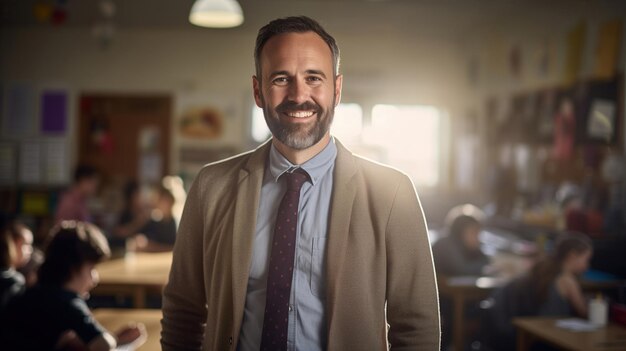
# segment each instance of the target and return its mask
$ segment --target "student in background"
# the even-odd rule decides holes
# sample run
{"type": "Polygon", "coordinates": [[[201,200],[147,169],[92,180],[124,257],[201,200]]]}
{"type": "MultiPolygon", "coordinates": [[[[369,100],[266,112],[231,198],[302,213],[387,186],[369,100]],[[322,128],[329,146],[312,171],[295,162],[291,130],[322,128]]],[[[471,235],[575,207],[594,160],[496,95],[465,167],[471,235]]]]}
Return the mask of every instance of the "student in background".
{"type": "Polygon", "coordinates": [[[37,248],[33,247],[32,249],[32,253],[29,260],[21,267],[17,269],[25,278],[26,288],[33,287],[37,282],[38,276],[37,276],[39,268],[42,264],[44,260],[44,256],[43,251],[37,248]]]}
{"type": "Polygon", "coordinates": [[[92,217],[88,207],[88,200],[97,193],[99,182],[99,175],[94,167],[83,165],[79,165],[76,169],[74,175],[74,184],[62,195],[57,208],[55,216],[55,222],[58,223],[63,220],[74,220],[79,221],[92,222],[92,217]]]}
{"type": "Polygon", "coordinates": [[[10,300],[24,292],[26,281],[23,275],[16,270],[25,265],[30,259],[32,251],[33,234],[26,226],[16,221],[10,221],[2,226],[0,234],[0,312],[5,307],[10,300]]]}
{"type": "Polygon", "coordinates": [[[531,298],[530,302],[535,309],[537,315],[552,316],[576,315],[587,318],[587,305],[577,278],[588,269],[590,260],[593,252],[590,239],[581,233],[571,232],[564,235],[557,240],[554,251],[547,257],[536,264],[532,269],[528,278],[528,286],[531,298]]]}
{"type": "Polygon", "coordinates": [[[63,221],[52,230],[45,254],[45,260],[40,268],[38,285],[13,300],[7,307],[0,320],[0,345],[11,350],[51,350],[55,349],[106,350],[114,349],[118,345],[127,344],[140,345],[145,339],[145,328],[141,325],[134,325],[123,328],[113,336],[95,321],[85,301],[91,289],[97,284],[98,276],[95,267],[97,263],[109,257],[110,253],[106,239],[97,227],[87,223],[72,221],[63,221]]]}
{"type": "Polygon", "coordinates": [[[135,181],[129,181],[124,188],[124,208],[121,213],[119,219],[118,224],[113,231],[113,236],[109,239],[112,249],[120,247],[125,248],[127,238],[131,238],[142,230],[149,219],[149,210],[142,201],[140,188],[138,183],[135,181]]]}
{"type": "Polygon", "coordinates": [[[137,251],[152,252],[157,252],[172,251],[175,242],[177,226],[176,222],[173,216],[173,208],[175,199],[172,193],[164,187],[159,187],[155,208],[152,212],[150,220],[146,224],[140,231],[136,238],[136,247],[137,251]]]}
{"type": "Polygon", "coordinates": [[[503,287],[496,290],[484,304],[485,308],[484,333],[485,342],[496,350],[507,350],[514,349],[516,337],[512,320],[517,317],[530,316],[577,316],[587,318],[587,305],[579,283],[577,277],[587,270],[593,252],[590,239],[583,234],[574,232],[567,232],[557,239],[554,249],[548,256],[536,263],[532,269],[526,274],[513,280],[503,287]]]}
{"type": "Polygon", "coordinates": [[[446,221],[448,224],[448,235],[438,240],[433,247],[433,255],[437,274],[446,276],[465,275],[480,275],[484,274],[484,268],[488,265],[489,261],[487,257],[481,252],[479,237],[481,226],[482,211],[473,205],[462,205],[452,209],[448,215],[446,221]]]}
{"type": "MultiPolygon", "coordinates": [[[[479,237],[483,215],[482,211],[474,205],[466,204],[453,207],[446,216],[447,235],[434,243],[433,248],[433,257],[437,276],[481,275],[489,262],[487,258],[481,251],[479,237]]],[[[451,341],[452,320],[453,316],[452,301],[443,295],[439,300],[442,323],[442,349],[446,349],[451,341]]],[[[477,319],[476,301],[467,301],[463,318],[470,319],[477,319]]]]}

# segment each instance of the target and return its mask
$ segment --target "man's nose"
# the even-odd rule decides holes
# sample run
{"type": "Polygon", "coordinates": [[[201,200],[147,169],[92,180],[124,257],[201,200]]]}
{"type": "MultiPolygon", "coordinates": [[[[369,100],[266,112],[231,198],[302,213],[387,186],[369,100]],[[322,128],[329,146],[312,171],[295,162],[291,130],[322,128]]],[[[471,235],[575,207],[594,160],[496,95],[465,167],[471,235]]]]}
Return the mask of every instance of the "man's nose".
{"type": "Polygon", "coordinates": [[[309,87],[304,80],[298,79],[294,79],[289,87],[288,96],[289,100],[294,102],[298,104],[301,104],[309,100],[309,87]]]}

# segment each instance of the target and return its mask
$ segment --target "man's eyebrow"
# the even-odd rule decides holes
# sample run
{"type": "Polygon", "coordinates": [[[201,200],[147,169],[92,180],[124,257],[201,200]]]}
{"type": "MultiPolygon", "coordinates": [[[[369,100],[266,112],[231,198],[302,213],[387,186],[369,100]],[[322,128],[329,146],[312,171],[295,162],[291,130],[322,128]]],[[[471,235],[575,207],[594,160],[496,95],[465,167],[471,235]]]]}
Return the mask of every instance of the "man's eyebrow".
{"type": "Polygon", "coordinates": [[[277,76],[284,75],[289,75],[289,72],[284,70],[280,71],[275,71],[270,74],[269,77],[271,79],[277,76]]]}
{"type": "MultiPolygon", "coordinates": [[[[306,74],[309,74],[318,75],[325,79],[326,79],[326,76],[324,72],[320,70],[310,69],[305,71],[306,74]]],[[[283,76],[281,75],[289,76],[290,74],[289,72],[285,70],[280,70],[282,71],[276,71],[271,73],[269,77],[271,79],[272,79],[277,76],[283,76]]]]}
{"type": "Polygon", "coordinates": [[[326,78],[326,76],[323,71],[319,70],[309,69],[311,70],[308,70],[304,71],[308,74],[318,75],[322,77],[322,78],[326,78]]]}

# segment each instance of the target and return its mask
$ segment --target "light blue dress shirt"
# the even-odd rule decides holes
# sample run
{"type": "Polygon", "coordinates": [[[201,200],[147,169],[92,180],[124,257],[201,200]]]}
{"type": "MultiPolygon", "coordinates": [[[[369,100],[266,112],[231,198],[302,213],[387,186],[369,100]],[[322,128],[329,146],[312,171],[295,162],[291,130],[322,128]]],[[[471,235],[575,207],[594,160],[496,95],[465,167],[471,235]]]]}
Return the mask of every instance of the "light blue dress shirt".
{"type": "Polygon", "coordinates": [[[333,172],[337,151],[333,138],[329,144],[318,154],[300,166],[291,164],[272,144],[269,156],[268,166],[265,170],[257,218],[253,252],[248,283],[243,320],[237,348],[240,351],[258,351],[260,347],[266,297],[267,272],[269,263],[270,249],[279,204],[286,191],[286,182],[279,177],[286,172],[291,172],[299,167],[305,170],[311,179],[302,186],[300,196],[293,279],[291,291],[288,333],[288,351],[301,350],[312,351],[325,349],[327,340],[324,305],[325,299],[325,271],[324,267],[330,205],[333,183],[333,172]]]}

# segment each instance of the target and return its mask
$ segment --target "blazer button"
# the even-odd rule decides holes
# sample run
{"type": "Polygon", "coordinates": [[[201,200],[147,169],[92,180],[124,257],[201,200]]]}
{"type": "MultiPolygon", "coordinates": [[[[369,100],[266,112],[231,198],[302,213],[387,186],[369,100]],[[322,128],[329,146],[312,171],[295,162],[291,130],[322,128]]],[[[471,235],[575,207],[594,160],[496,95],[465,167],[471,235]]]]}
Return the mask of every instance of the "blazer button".
{"type": "Polygon", "coordinates": [[[229,337],[229,345],[231,345],[232,347],[233,341],[233,337],[229,337]]]}

